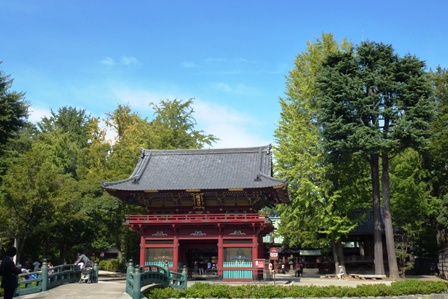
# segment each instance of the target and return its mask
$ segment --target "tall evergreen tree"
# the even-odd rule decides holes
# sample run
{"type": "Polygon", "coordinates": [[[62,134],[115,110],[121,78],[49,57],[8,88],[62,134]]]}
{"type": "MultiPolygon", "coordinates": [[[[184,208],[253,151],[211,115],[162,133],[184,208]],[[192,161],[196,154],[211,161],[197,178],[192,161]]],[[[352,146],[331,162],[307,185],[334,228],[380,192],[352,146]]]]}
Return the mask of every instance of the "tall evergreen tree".
{"type": "Polygon", "coordinates": [[[3,71],[0,70],[0,150],[8,140],[20,131],[20,129],[24,127],[27,121],[29,104],[25,100],[25,94],[20,92],[10,91],[13,81],[9,75],[5,75],[3,71]]]}
{"type": "MultiPolygon", "coordinates": [[[[386,238],[389,266],[390,278],[394,280],[399,278],[395,249],[390,204],[389,171],[389,160],[398,153],[409,147],[418,147],[424,144],[428,135],[429,123],[433,116],[434,106],[431,97],[431,86],[424,62],[413,56],[407,55],[401,58],[394,53],[392,46],[373,42],[364,42],[353,50],[345,53],[341,52],[330,55],[324,63],[319,76],[318,85],[320,92],[317,98],[319,106],[319,117],[322,121],[323,135],[327,151],[334,160],[343,158],[349,155],[362,157],[368,161],[371,168],[372,192],[375,220],[375,261],[380,258],[376,249],[380,246],[378,235],[380,231],[380,172],[386,238]]],[[[375,272],[382,275],[380,265],[375,263],[375,272]]]]}

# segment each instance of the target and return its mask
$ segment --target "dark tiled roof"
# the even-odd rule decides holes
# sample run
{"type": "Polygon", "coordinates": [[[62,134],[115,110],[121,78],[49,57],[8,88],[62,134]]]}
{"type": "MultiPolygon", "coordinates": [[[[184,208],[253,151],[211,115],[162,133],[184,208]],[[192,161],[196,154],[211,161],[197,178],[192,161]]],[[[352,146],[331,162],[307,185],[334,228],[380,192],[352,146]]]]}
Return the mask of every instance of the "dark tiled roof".
{"type": "Polygon", "coordinates": [[[126,180],[104,183],[103,187],[107,190],[126,191],[140,191],[147,190],[167,191],[197,189],[205,190],[228,189],[249,189],[286,187],[286,180],[272,178],[272,155],[270,145],[261,147],[220,149],[180,150],[142,150],[140,159],[132,175],[126,180]]]}
{"type": "MultiPolygon", "coordinates": [[[[357,220],[359,221],[358,226],[349,234],[373,234],[374,232],[374,224],[373,209],[360,209],[353,211],[350,216],[351,219],[357,220]]],[[[380,218],[381,222],[381,229],[383,233],[384,231],[384,214],[383,209],[380,210],[381,216],[380,218]]]]}

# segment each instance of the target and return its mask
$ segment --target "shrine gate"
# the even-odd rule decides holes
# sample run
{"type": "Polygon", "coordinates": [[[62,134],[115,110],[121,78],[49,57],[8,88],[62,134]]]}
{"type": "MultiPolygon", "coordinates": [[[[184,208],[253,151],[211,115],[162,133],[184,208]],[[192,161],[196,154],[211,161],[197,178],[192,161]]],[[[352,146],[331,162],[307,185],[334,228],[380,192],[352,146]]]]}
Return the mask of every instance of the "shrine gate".
{"type": "Polygon", "coordinates": [[[175,150],[142,150],[140,158],[131,176],[126,180],[104,183],[103,186],[107,192],[127,203],[146,207],[146,215],[127,215],[127,224],[141,236],[140,264],[163,266],[167,263],[171,270],[178,272],[185,266],[196,273],[202,270],[206,273],[212,273],[224,281],[252,281],[258,273],[255,267],[255,260],[265,258],[262,237],[275,230],[268,216],[259,210],[265,207],[288,202],[287,181],[272,178],[272,154],[270,145],[261,147],[225,149],[175,150]]]}

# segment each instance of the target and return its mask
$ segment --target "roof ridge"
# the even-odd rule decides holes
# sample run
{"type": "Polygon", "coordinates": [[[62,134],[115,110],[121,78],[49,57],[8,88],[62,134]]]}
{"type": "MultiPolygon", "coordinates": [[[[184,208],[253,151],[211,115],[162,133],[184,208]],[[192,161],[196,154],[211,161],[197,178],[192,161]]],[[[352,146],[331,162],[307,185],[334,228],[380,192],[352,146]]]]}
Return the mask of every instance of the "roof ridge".
{"type": "Polygon", "coordinates": [[[244,153],[264,151],[264,150],[270,152],[271,148],[270,143],[269,145],[253,147],[229,148],[219,148],[213,149],[215,148],[203,149],[147,149],[143,149],[145,155],[150,153],[153,155],[178,155],[183,154],[187,155],[198,154],[196,155],[205,154],[219,154],[240,153],[244,153]]]}

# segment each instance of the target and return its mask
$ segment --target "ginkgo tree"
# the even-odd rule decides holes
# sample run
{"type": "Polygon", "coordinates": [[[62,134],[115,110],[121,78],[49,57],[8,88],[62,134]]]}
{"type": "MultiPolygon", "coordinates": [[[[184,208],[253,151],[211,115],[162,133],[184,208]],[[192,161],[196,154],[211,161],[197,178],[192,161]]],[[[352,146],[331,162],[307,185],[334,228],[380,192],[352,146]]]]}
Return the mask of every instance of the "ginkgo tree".
{"type": "Polygon", "coordinates": [[[285,237],[289,246],[301,246],[301,248],[324,248],[332,246],[336,270],[340,262],[344,263],[341,244],[341,239],[357,225],[356,219],[350,218],[349,212],[364,205],[366,190],[365,171],[360,160],[347,161],[345,166],[332,164],[328,159],[322,143],[320,133],[321,125],[317,115],[317,106],[315,100],[318,93],[316,86],[317,78],[323,62],[328,55],[335,52],[349,50],[351,44],[344,39],[339,45],[331,34],[322,34],[321,38],[307,44],[307,50],[297,56],[294,65],[287,78],[285,96],[280,98],[281,111],[279,124],[275,132],[276,143],[274,147],[275,169],[277,176],[288,179],[291,203],[277,206],[277,211],[282,219],[277,233],[285,237]],[[341,173],[341,168],[351,166],[351,171],[341,173]]]}

